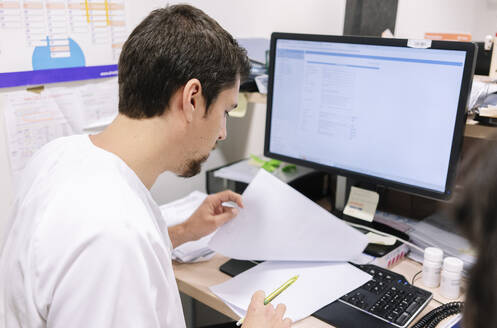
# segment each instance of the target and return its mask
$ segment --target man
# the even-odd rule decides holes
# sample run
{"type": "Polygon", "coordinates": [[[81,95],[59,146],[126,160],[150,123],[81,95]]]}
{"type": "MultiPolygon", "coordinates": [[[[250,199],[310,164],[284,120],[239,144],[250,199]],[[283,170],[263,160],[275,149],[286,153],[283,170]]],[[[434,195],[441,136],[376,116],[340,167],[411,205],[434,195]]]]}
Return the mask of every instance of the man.
{"type": "MultiPolygon", "coordinates": [[[[226,114],[237,105],[239,81],[247,75],[249,66],[245,51],[240,48],[230,35],[202,11],[186,5],[177,5],[154,11],[137,26],[124,45],[119,62],[119,115],[107,129],[98,135],[61,138],[48,144],[35,154],[25,170],[14,206],[11,228],[2,251],[0,285],[3,321],[6,327],[185,327],[181,305],[171,263],[171,249],[183,243],[203,237],[237,215],[237,210],[222,206],[224,201],[232,201],[243,207],[241,196],[229,191],[209,196],[195,213],[183,224],[168,229],[149,191],[159,175],[168,170],[185,178],[197,174],[217,140],[226,138],[226,114]]],[[[254,296],[245,321],[245,327],[289,327],[290,321],[282,318],[286,308],[280,304],[277,308],[263,305],[264,292],[257,292],[254,296]]]]}

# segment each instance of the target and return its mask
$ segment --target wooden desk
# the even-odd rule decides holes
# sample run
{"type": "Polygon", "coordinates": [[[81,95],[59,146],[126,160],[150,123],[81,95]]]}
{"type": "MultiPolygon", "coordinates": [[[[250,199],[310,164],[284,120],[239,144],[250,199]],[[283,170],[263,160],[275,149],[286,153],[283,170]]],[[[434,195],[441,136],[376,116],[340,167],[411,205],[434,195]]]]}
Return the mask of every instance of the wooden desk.
{"type": "MultiPolygon", "coordinates": [[[[173,267],[179,289],[181,292],[199,301],[221,313],[235,320],[240,318],[209,290],[208,287],[214,285],[219,284],[231,278],[229,276],[219,271],[219,267],[229,259],[216,254],[210,261],[190,264],[182,264],[173,262],[173,267]]],[[[410,282],[415,274],[421,270],[421,264],[408,259],[404,259],[391,270],[401,274],[410,282]]],[[[312,316],[299,321],[292,326],[296,328],[330,328],[332,326],[312,316]]],[[[438,293],[438,289],[429,289],[433,294],[435,299],[445,303],[451,301],[444,298],[438,293]]],[[[441,304],[432,300],[424,310],[420,317],[441,304]]],[[[420,278],[413,284],[420,287],[420,278]]]]}

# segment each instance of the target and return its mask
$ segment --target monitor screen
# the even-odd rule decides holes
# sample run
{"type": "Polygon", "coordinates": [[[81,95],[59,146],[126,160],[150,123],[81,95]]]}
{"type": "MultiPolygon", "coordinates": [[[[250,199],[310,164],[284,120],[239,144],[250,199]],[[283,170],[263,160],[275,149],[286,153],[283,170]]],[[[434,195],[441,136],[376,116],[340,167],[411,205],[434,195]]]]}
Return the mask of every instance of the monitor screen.
{"type": "Polygon", "coordinates": [[[408,47],[408,40],[398,40],[373,38],[303,35],[274,33],[272,37],[265,147],[265,155],[347,176],[354,176],[399,189],[437,198],[448,198],[463,132],[465,109],[474,68],[474,45],[469,43],[432,42],[428,48],[408,47]]]}

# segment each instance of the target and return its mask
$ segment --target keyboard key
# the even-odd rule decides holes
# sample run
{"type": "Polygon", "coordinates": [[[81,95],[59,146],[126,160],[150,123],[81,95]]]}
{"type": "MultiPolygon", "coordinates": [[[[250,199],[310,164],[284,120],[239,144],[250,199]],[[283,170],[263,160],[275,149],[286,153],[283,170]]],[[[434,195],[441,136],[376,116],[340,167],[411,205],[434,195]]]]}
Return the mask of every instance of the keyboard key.
{"type": "Polygon", "coordinates": [[[406,310],[406,312],[410,313],[414,313],[418,306],[418,303],[414,302],[413,303],[412,302],[406,310]]]}
{"type": "Polygon", "coordinates": [[[402,325],[408,320],[409,316],[409,314],[405,312],[396,320],[396,322],[397,324],[402,325]]]}

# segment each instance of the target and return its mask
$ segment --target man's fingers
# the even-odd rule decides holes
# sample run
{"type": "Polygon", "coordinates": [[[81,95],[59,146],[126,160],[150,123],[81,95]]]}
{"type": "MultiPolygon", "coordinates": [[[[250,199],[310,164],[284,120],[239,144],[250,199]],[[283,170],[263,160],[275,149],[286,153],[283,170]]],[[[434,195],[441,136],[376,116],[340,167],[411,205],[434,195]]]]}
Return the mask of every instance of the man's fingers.
{"type": "Polygon", "coordinates": [[[278,320],[280,320],[282,319],[284,314],[286,310],[286,306],[283,304],[278,304],[276,308],[276,316],[278,320]]]}
{"type": "Polygon", "coordinates": [[[234,208],[224,207],[224,212],[215,216],[216,224],[217,228],[218,227],[224,224],[232,219],[237,216],[238,212],[239,212],[238,209],[234,208]]]}
{"type": "Polygon", "coordinates": [[[224,202],[228,202],[230,201],[234,202],[241,208],[243,208],[243,204],[241,195],[230,190],[226,190],[221,192],[211,195],[214,199],[216,201],[216,205],[220,204],[224,202]]]}
{"type": "Polygon", "coordinates": [[[292,323],[292,320],[288,318],[285,318],[282,323],[282,327],[284,328],[288,328],[291,327],[292,323]]]}
{"type": "Polygon", "coordinates": [[[261,303],[259,304],[264,304],[265,295],[264,291],[260,290],[257,290],[253,295],[251,299],[251,302],[256,303],[254,304],[261,303]]]}

